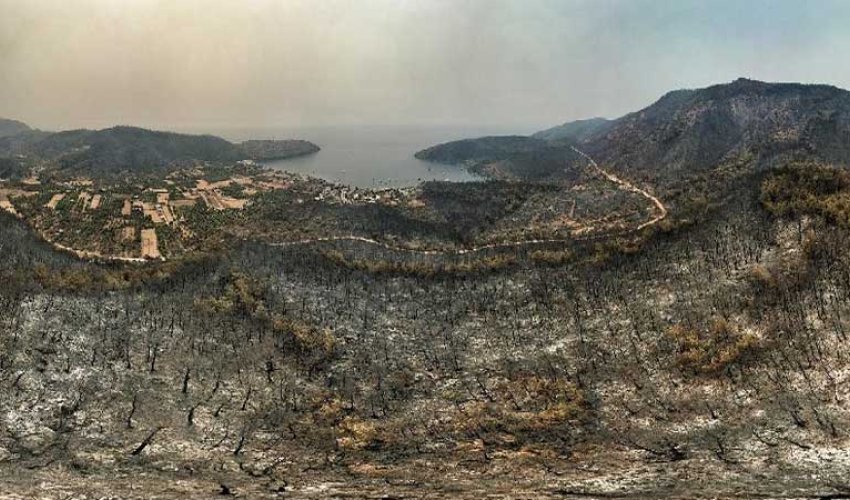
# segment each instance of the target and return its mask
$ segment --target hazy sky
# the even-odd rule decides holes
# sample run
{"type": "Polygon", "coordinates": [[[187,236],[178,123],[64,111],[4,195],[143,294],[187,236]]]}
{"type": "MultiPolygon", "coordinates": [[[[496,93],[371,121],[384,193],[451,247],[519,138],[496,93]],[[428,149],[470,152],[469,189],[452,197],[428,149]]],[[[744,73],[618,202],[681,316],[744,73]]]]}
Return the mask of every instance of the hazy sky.
{"type": "Polygon", "coordinates": [[[164,128],[325,125],[332,124],[507,124],[543,126],[590,116],[616,116],[645,106],[668,90],[727,81],[743,76],[767,80],[826,82],[850,89],[850,1],[684,0],[151,0],[0,0],[0,116],[16,118],[46,129],[134,124],[164,128]]]}

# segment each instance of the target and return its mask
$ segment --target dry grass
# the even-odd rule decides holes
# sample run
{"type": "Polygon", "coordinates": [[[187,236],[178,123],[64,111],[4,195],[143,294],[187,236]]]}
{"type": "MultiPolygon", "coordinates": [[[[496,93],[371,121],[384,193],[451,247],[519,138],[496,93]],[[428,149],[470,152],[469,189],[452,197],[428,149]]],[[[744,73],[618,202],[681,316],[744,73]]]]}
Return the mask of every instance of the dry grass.
{"type": "Polygon", "coordinates": [[[128,226],[123,228],[122,227],[121,235],[121,239],[125,241],[132,241],[135,239],[136,233],[135,227],[128,226]]]}
{"type": "Polygon", "coordinates": [[[59,202],[63,200],[66,194],[62,193],[57,193],[59,194],[54,194],[50,200],[46,205],[46,207],[52,210],[55,210],[59,202]]]}
{"type": "Polygon", "coordinates": [[[155,229],[143,229],[141,232],[141,258],[157,259],[162,258],[158,248],[158,241],[155,229]]]}

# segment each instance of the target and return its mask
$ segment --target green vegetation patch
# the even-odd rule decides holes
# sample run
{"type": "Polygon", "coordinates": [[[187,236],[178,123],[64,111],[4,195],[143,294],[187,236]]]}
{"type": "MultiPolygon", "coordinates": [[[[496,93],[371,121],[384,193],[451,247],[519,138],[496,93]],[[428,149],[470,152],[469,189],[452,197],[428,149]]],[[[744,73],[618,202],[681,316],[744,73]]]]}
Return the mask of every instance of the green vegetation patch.
{"type": "Polygon", "coordinates": [[[843,169],[811,162],[792,163],[781,168],[763,182],[761,192],[761,203],[772,213],[777,216],[817,215],[832,223],[850,227],[850,173],[843,169]]]}

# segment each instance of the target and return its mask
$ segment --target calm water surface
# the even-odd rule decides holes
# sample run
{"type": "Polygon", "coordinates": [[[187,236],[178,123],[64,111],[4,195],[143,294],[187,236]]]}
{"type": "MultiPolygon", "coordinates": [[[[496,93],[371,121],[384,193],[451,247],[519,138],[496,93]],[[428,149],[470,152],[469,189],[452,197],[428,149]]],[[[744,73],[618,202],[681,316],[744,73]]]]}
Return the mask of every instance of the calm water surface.
{"type": "Polygon", "coordinates": [[[436,164],[415,159],[413,155],[420,150],[433,145],[453,140],[488,135],[523,134],[531,131],[514,128],[474,127],[316,127],[269,129],[236,129],[211,132],[233,141],[249,139],[280,139],[293,138],[309,140],[319,145],[323,149],[316,154],[304,157],[267,162],[267,167],[305,174],[340,183],[369,188],[411,186],[426,180],[444,180],[461,182],[480,179],[461,167],[436,164]]]}

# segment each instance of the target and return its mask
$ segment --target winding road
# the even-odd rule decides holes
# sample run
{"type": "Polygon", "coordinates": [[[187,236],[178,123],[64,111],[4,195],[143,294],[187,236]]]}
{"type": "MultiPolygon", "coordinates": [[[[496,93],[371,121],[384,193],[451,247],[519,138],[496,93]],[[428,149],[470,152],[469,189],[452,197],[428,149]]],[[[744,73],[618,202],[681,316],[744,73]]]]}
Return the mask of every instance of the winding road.
{"type": "MultiPolygon", "coordinates": [[[[395,252],[428,256],[445,255],[468,255],[493,250],[525,247],[546,244],[566,243],[591,239],[587,237],[580,237],[518,240],[507,242],[489,244],[459,249],[440,250],[417,249],[400,246],[361,236],[349,235],[311,238],[268,244],[275,247],[289,247],[307,245],[326,242],[357,242],[371,245],[395,252]]],[[[639,194],[651,202],[655,208],[655,214],[652,218],[629,230],[625,233],[637,232],[658,223],[668,216],[668,210],[662,201],[647,191],[601,168],[593,158],[573,146],[572,150],[587,160],[592,168],[607,180],[617,185],[620,189],[639,194]]],[[[108,255],[90,251],[78,250],[56,243],[50,242],[54,247],[60,250],[74,254],[79,258],[112,262],[139,263],[149,262],[149,259],[108,255]]],[[[605,235],[594,235],[593,238],[599,238],[605,235]]],[[[159,260],[166,260],[161,256],[159,260]]]]}
{"type": "MultiPolygon", "coordinates": [[[[508,242],[496,243],[460,249],[446,250],[428,250],[416,249],[394,245],[370,238],[352,235],[346,236],[312,238],[269,244],[276,247],[288,247],[325,242],[346,241],[359,242],[377,246],[390,251],[424,255],[464,255],[477,253],[490,250],[547,244],[572,242],[583,239],[574,237],[566,238],[519,240],[508,242]]],[[[649,220],[628,231],[630,233],[639,231],[656,224],[668,216],[668,210],[662,201],[647,191],[601,168],[595,160],[585,153],[574,147],[570,148],[587,160],[593,169],[607,180],[617,185],[623,190],[636,193],[648,199],[654,206],[657,213],[649,220]]]]}
{"type": "Polygon", "coordinates": [[[656,224],[668,216],[668,211],[665,205],[656,197],[647,191],[634,185],[629,182],[622,179],[613,174],[602,169],[595,160],[588,155],[574,147],[570,148],[586,159],[596,171],[610,181],[616,184],[625,190],[637,193],[651,201],[655,206],[658,212],[656,216],[633,229],[637,231],[656,224]]]}
{"type": "MultiPolygon", "coordinates": [[[[150,262],[149,259],[138,257],[128,257],[104,254],[94,251],[82,250],[78,250],[56,242],[52,241],[41,232],[33,230],[40,237],[54,248],[63,252],[69,253],[82,260],[97,260],[109,262],[138,263],[143,263],[150,262]]],[[[19,220],[24,221],[23,217],[12,205],[8,205],[1,208],[19,220]]]]}

